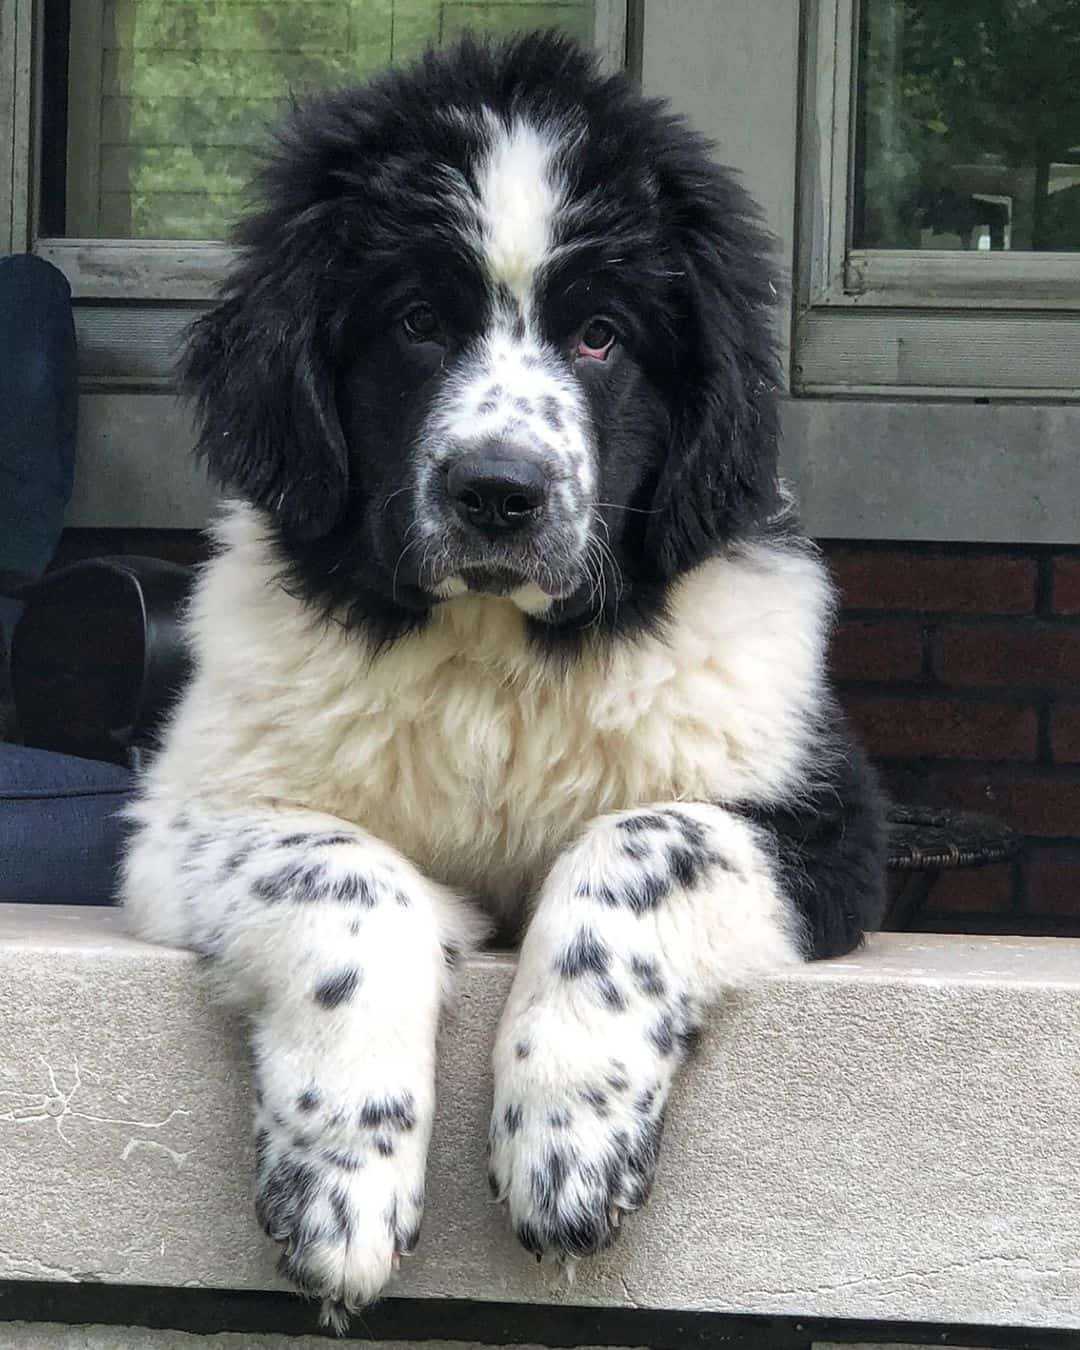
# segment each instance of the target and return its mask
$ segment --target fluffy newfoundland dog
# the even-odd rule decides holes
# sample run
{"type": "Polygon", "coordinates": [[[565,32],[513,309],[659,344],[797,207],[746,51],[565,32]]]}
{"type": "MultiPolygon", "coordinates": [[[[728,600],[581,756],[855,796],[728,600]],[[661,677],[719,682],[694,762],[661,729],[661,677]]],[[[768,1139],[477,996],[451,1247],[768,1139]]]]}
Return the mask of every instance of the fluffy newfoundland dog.
{"type": "Polygon", "coordinates": [[[519,966],[495,1043],[489,1182],[527,1250],[567,1260],[602,1251],[650,1191],[669,1091],[707,1008],[726,988],[791,963],[848,952],[878,919],[882,896],[881,811],[865,761],[843,727],[823,670],[833,600],[821,559],[800,532],[777,476],[778,374],[769,328],[776,291],[755,207],[684,123],[562,38],[537,34],[495,48],[473,42],[296,108],[282,129],[220,303],[195,325],[183,370],[201,422],[200,450],[229,499],[187,620],[196,670],[144,782],[123,889],[137,931],[202,953],[252,1028],[259,1222],[283,1246],[282,1269],[336,1321],[377,1293],[420,1232],[440,1008],[456,963],[491,927],[521,940],[519,966]]]}

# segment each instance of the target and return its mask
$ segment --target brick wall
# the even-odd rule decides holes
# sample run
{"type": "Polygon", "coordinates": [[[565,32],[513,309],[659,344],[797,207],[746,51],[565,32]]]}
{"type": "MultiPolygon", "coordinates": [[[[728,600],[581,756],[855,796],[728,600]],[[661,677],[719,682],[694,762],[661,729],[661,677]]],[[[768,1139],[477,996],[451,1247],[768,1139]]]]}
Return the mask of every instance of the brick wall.
{"type": "Polygon", "coordinates": [[[833,669],[845,704],[894,796],[912,803],[968,808],[995,815],[1023,832],[1026,842],[1023,857],[1014,864],[943,875],[931,893],[923,925],[951,931],[1055,932],[1080,934],[1080,549],[872,544],[831,541],[823,546],[841,591],[842,613],[832,652],[833,669]]]}
{"type": "MultiPolygon", "coordinates": [[[[887,788],[900,800],[919,804],[970,808],[998,816],[1025,833],[1025,853],[1013,864],[941,874],[918,926],[952,931],[1080,934],[1080,549],[992,548],[961,545],[927,546],[829,541],[823,546],[841,593],[843,608],[832,651],[832,663],[843,701],[883,773],[887,788]]],[[[107,552],[147,554],[194,563],[206,554],[198,534],[161,531],[67,531],[56,562],[107,552]]]]}

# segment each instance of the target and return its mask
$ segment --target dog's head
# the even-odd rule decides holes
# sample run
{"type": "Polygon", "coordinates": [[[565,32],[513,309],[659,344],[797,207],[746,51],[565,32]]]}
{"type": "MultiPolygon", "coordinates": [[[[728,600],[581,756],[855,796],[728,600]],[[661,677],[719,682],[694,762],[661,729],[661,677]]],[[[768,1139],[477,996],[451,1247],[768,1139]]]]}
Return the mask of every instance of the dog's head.
{"type": "Polygon", "coordinates": [[[470,590],[503,593],[552,630],[645,617],[673,577],[765,520],[776,504],[777,379],[768,321],[776,294],[752,203],[691,130],[620,77],[602,78],[588,54],[548,33],[489,48],[470,41],[360,88],[323,95],[295,108],[262,175],[266,206],[239,229],[241,253],[219,306],[195,324],[183,371],[201,420],[200,448],[221,485],[269,512],[282,550],[310,598],[397,632],[456,595],[470,590]]]}

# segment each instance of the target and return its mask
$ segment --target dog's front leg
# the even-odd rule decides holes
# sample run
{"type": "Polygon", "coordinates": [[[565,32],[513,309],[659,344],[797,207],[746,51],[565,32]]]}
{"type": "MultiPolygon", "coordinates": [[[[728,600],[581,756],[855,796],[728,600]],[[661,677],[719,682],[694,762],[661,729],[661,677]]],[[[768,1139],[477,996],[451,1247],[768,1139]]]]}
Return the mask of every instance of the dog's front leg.
{"type": "Polygon", "coordinates": [[[454,959],[476,935],[477,922],[448,892],[427,880],[401,855],[361,830],[334,818],[294,811],[222,816],[194,806],[178,812],[154,801],[141,807],[142,823],[129,854],[124,895],[136,928],[147,937],[188,945],[208,957],[224,995],[248,1012],[255,1086],[256,1212],[267,1233],[282,1244],[281,1270],[305,1292],[324,1300],[324,1319],[340,1326],[346,1313],[379,1294],[396,1261],[417,1242],[423,1204],[425,1164],[434,1107],[435,1040],[440,1003],[454,959]]]}
{"type": "Polygon", "coordinates": [[[572,1259],[610,1246],[622,1213],[640,1207],[652,1186],[668,1092],[698,1027],[702,1009],[726,987],[801,959],[791,908],[775,882],[766,842],[752,825],[734,813],[712,805],[670,803],[599,819],[557,863],[542,888],[495,1044],[495,1105],[490,1130],[490,1184],[497,1198],[507,1200],[517,1237],[529,1251],[572,1259]]]}

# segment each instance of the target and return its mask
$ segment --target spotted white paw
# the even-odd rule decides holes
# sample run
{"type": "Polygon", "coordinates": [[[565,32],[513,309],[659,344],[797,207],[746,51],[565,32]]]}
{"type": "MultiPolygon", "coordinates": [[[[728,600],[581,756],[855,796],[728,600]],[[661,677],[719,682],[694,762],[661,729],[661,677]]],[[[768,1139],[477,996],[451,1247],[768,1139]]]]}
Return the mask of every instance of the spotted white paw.
{"type": "Polygon", "coordinates": [[[691,1030],[688,1012],[656,1013],[655,1000],[645,997],[636,1017],[625,1005],[616,1023],[600,992],[596,1003],[566,997],[566,990],[558,988],[504,1019],[496,1052],[496,1091],[489,1137],[489,1184],[496,1199],[507,1203],[516,1237],[539,1258],[550,1252],[563,1261],[599,1252],[613,1243],[623,1214],[641,1208],[649,1194],[658,1157],[666,1102],[676,1067],[681,1062],[691,1030]]]}
{"type": "Polygon", "coordinates": [[[283,1246],[278,1269],[304,1293],[323,1300],[322,1321],[343,1331],[349,1314],[379,1296],[402,1255],[412,1253],[418,1240],[424,1200],[424,1169],[430,1126],[430,1108],[422,1121],[415,1094],[405,1091],[395,1095],[349,1101],[327,1100],[313,1087],[300,1092],[289,1104],[262,1102],[256,1112],[256,1213],[267,1234],[283,1246]]]}

